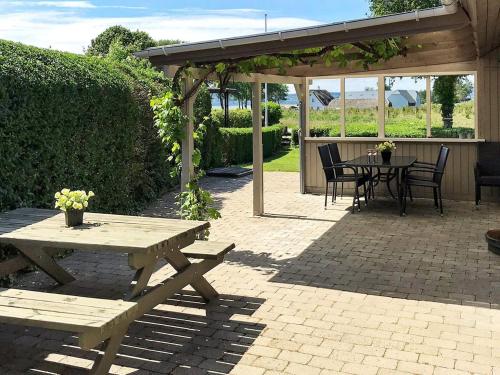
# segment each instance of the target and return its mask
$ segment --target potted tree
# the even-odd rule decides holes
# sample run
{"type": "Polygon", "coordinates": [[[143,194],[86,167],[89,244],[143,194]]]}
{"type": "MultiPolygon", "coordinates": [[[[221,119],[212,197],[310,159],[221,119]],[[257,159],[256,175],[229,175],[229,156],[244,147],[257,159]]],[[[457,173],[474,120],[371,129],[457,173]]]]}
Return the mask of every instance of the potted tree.
{"type": "Polygon", "coordinates": [[[68,187],[55,194],[55,207],[58,208],[65,213],[65,222],[67,227],[74,227],[83,224],[83,217],[85,209],[88,207],[88,202],[95,194],[91,191],[87,192],[82,190],[71,191],[68,187]]]}

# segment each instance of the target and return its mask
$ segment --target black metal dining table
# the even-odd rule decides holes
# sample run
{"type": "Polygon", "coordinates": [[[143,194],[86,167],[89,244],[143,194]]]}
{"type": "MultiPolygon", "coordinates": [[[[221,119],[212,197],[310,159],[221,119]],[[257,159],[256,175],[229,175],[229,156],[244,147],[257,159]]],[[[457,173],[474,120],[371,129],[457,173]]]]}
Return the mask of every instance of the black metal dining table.
{"type": "Polygon", "coordinates": [[[362,168],[367,168],[371,175],[373,168],[389,169],[393,169],[396,176],[397,188],[397,197],[399,212],[401,216],[404,214],[403,209],[403,184],[404,178],[409,168],[416,162],[417,158],[413,156],[392,156],[389,162],[383,161],[381,156],[374,156],[368,157],[368,155],[364,155],[348,161],[343,162],[346,165],[357,169],[362,168]]]}

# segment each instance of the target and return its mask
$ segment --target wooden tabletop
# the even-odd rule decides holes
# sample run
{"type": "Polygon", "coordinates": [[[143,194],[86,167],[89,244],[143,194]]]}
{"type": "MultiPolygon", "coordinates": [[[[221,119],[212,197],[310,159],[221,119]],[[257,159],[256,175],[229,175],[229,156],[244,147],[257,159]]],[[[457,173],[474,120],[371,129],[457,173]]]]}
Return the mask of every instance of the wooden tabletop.
{"type": "Polygon", "coordinates": [[[414,156],[392,156],[389,162],[383,161],[382,157],[379,155],[374,158],[369,159],[367,155],[363,155],[351,160],[345,162],[346,165],[354,167],[373,167],[396,168],[407,168],[411,166],[416,162],[417,158],[414,156]]]}
{"type": "Polygon", "coordinates": [[[145,253],[169,241],[174,241],[185,236],[190,236],[211,226],[208,222],[132,216],[102,214],[86,212],[84,216],[84,225],[68,229],[65,225],[64,213],[58,211],[27,208],[22,208],[0,214],[0,243],[7,243],[15,245],[20,243],[65,249],[94,250],[98,249],[132,253],[145,253]]]}

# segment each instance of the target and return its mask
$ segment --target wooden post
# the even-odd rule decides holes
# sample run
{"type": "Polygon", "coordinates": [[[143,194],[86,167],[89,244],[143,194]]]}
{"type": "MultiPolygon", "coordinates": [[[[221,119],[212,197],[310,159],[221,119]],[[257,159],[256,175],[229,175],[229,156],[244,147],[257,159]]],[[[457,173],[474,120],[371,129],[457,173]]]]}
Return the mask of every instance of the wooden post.
{"type": "Polygon", "coordinates": [[[262,132],[262,121],[261,98],[261,82],[257,80],[256,82],[252,83],[252,108],[253,130],[253,213],[255,217],[264,214],[263,182],[263,155],[262,132]]]}
{"type": "Polygon", "coordinates": [[[431,84],[431,77],[427,75],[426,80],[426,137],[429,138],[432,136],[431,131],[431,119],[432,111],[431,84]]]}
{"type": "MultiPolygon", "coordinates": [[[[183,112],[189,119],[186,125],[184,137],[182,141],[182,159],[181,182],[181,191],[184,191],[188,182],[190,181],[194,174],[194,170],[192,158],[194,150],[194,143],[193,132],[194,128],[193,109],[195,95],[193,95],[184,103],[183,112]]],[[[183,94],[189,91],[193,85],[192,79],[186,78],[183,84],[183,94]]]]}
{"type": "Polygon", "coordinates": [[[378,79],[378,138],[384,138],[385,136],[385,76],[379,76],[378,79]]]}
{"type": "Polygon", "coordinates": [[[340,129],[340,136],[343,138],[347,137],[346,136],[346,120],[345,122],[346,106],[345,85],[345,78],[343,77],[341,78],[340,79],[340,129]]]}
{"type": "Polygon", "coordinates": [[[309,82],[308,78],[304,78],[302,84],[295,84],[295,88],[297,96],[300,101],[299,126],[299,135],[298,133],[299,141],[300,165],[300,191],[303,195],[305,192],[305,167],[306,163],[305,158],[306,153],[305,150],[305,137],[309,136],[309,112],[310,108],[309,103],[309,82]]]}

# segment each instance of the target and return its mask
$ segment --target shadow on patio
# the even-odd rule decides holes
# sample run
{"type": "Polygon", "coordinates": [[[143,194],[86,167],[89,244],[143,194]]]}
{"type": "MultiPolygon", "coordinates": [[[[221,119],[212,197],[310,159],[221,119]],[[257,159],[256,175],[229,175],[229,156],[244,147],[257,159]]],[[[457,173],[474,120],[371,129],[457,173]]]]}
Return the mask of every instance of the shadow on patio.
{"type": "MultiPolygon", "coordinates": [[[[228,261],[238,263],[257,268],[262,272],[272,276],[269,281],[399,298],[488,307],[500,309],[500,257],[488,252],[484,237],[485,231],[491,227],[500,227],[500,220],[497,206],[492,204],[483,206],[479,211],[472,209],[472,205],[466,202],[447,202],[446,213],[444,218],[435,213],[429,200],[418,199],[410,205],[408,217],[400,217],[392,212],[395,207],[384,200],[370,202],[370,206],[355,214],[345,214],[298,255],[277,257],[272,253],[238,250],[227,256],[228,261]]],[[[307,217],[267,214],[266,218],[290,219],[290,226],[294,226],[297,220],[316,220],[307,217]]]]}
{"type": "MultiPolygon", "coordinates": [[[[264,303],[264,299],[230,295],[222,295],[215,301],[205,306],[204,310],[186,306],[201,306],[201,299],[191,291],[185,291],[142,317],[131,325],[110,373],[129,374],[161,373],[188,374],[202,374],[214,372],[227,375],[239,361],[266,326],[254,322],[248,318],[264,303]]],[[[25,342],[17,342],[14,351],[12,348],[0,352],[0,360],[19,373],[38,374],[42,373],[75,374],[85,373],[83,369],[90,368],[95,357],[94,353],[81,350],[77,345],[77,338],[63,333],[43,330],[30,329],[25,331],[25,342]],[[26,352],[31,352],[30,361],[27,360],[26,352]]],[[[7,339],[4,331],[1,338],[7,339]]]]}

